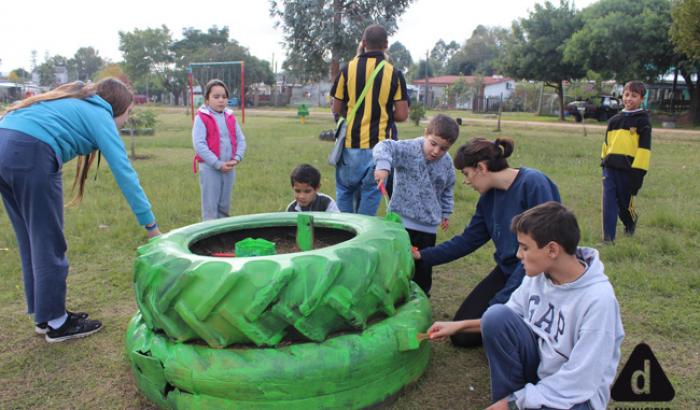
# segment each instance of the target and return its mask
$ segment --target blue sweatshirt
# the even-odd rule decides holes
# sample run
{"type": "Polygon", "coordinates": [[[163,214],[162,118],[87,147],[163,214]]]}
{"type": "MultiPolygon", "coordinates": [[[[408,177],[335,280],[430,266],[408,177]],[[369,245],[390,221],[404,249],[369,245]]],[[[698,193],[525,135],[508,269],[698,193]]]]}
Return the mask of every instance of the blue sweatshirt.
{"type": "Polygon", "coordinates": [[[520,287],[514,291],[506,306],[522,317],[527,326],[536,334],[540,361],[537,373],[540,380],[535,384],[529,383],[514,393],[518,408],[572,408],[575,404],[590,401],[593,409],[605,410],[610,394],[610,390],[620,358],[620,348],[624,335],[619,306],[613,288],[604,272],[604,268],[595,249],[589,248],[578,248],[577,257],[588,268],[576,281],[556,286],[544,273],[531,277],[525,277],[520,287]]]}
{"type": "Polygon", "coordinates": [[[513,217],[539,204],[549,201],[561,202],[558,188],[548,177],[538,170],[527,168],[520,168],[515,180],[507,190],[492,189],[481,195],[478,201],[474,215],[462,234],[436,246],[421,250],[421,260],[431,266],[447,263],[472,253],[491,239],[496,247],[494,258],[499,267],[508,277],[505,287],[495,295],[490,304],[505,303],[510,295],[520,284],[524,275],[523,267],[516,256],[518,245],[516,235],[509,229],[513,217]]]}
{"type": "Polygon", "coordinates": [[[446,153],[438,159],[433,161],[427,160],[423,151],[424,138],[420,137],[410,140],[383,140],[373,148],[373,157],[378,170],[391,170],[392,166],[395,170],[393,192],[389,208],[400,215],[406,228],[434,234],[443,218],[448,218],[453,211],[453,191],[456,179],[450,155],[446,153]]]}
{"type": "Polygon", "coordinates": [[[100,150],[108,163],[118,185],[140,224],[145,225],[155,221],[149,201],[140,185],[138,177],[129,161],[125,148],[114,121],[111,105],[99,96],[93,96],[86,99],[68,98],[39,102],[7,114],[0,121],[0,128],[15,130],[36,138],[51,146],[62,164],[79,155],[87,155],[96,149],[100,150]]]}

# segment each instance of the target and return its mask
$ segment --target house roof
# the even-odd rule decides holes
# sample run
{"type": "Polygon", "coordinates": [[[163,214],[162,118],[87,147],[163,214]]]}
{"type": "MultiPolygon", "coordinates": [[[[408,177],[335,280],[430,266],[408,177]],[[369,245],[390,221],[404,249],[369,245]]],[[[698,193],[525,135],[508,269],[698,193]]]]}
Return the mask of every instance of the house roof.
{"type": "MultiPolygon", "coordinates": [[[[427,80],[430,85],[445,86],[451,85],[461,78],[470,84],[475,82],[478,76],[466,76],[448,75],[446,76],[431,77],[427,80]]],[[[502,83],[513,80],[509,77],[496,76],[486,77],[482,77],[482,84],[485,86],[502,83]]],[[[425,85],[425,79],[418,80],[414,80],[411,84],[418,85],[425,85]]]]}

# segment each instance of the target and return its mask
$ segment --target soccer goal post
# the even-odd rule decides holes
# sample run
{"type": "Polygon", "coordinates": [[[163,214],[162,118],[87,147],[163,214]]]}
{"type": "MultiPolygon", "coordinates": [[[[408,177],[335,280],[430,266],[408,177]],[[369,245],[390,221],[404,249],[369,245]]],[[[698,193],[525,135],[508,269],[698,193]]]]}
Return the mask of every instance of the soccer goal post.
{"type": "Polygon", "coordinates": [[[204,103],[203,99],[204,89],[207,82],[213,79],[218,79],[224,82],[229,90],[229,105],[234,106],[240,106],[241,110],[241,121],[245,125],[245,65],[244,61],[227,61],[225,62],[206,62],[192,63],[187,67],[188,74],[190,101],[192,119],[194,122],[195,107],[204,103]]]}

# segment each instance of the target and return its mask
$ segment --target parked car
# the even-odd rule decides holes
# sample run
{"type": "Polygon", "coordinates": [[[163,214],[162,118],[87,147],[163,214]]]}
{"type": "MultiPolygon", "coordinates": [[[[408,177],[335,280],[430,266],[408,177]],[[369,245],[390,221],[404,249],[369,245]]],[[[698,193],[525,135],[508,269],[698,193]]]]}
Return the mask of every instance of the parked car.
{"type": "Polygon", "coordinates": [[[600,95],[600,96],[589,98],[584,101],[574,101],[566,105],[566,114],[573,116],[576,122],[581,122],[583,118],[594,118],[600,121],[606,121],[621,110],[622,106],[621,102],[617,97],[605,95],[600,95]],[[581,112],[583,108],[583,117],[581,112]]]}

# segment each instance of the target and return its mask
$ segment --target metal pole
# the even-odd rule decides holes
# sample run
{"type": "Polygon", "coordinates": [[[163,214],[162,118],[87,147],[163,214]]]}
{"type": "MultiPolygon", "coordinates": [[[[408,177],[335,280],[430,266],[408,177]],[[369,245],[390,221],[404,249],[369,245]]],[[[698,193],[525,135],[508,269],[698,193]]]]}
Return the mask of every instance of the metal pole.
{"type": "Polygon", "coordinates": [[[192,66],[190,65],[187,70],[188,72],[189,87],[190,93],[190,100],[191,114],[192,120],[194,123],[194,106],[193,85],[193,81],[192,66]]]}
{"type": "Polygon", "coordinates": [[[242,123],[245,124],[245,64],[242,60],[241,63],[241,97],[242,119],[242,123]]]}

